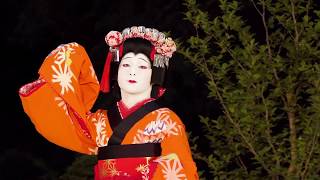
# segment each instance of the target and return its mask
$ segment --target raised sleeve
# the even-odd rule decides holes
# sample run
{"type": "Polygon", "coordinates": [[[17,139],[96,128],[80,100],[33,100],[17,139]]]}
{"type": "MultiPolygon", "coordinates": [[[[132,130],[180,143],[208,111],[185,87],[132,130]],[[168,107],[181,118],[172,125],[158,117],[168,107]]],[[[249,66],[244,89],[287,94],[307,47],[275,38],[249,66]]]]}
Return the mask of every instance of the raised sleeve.
{"type": "Polygon", "coordinates": [[[92,153],[96,146],[94,139],[94,128],[90,121],[88,114],[98,95],[99,91],[99,83],[89,58],[84,48],[77,43],[70,43],[61,45],[51,52],[45,59],[39,70],[39,79],[25,85],[20,88],[19,93],[23,108],[25,112],[30,118],[35,127],[40,134],[53,143],[71,150],[88,154],[92,153]]]}
{"type": "Polygon", "coordinates": [[[192,154],[190,148],[184,125],[176,114],[172,112],[170,113],[170,117],[167,121],[167,134],[161,144],[162,150],[162,154],[160,158],[158,158],[159,168],[157,169],[155,179],[167,179],[165,180],[174,179],[181,179],[194,180],[198,180],[197,168],[192,158],[192,154]]]}

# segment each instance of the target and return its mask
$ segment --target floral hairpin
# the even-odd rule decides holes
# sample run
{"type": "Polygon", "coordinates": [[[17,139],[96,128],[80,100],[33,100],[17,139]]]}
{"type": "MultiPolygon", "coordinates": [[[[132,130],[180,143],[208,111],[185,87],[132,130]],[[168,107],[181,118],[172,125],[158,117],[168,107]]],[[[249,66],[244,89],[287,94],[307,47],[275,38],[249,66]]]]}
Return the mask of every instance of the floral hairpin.
{"type": "Polygon", "coordinates": [[[172,55],[176,50],[176,45],[174,41],[170,37],[166,37],[164,33],[158,31],[158,30],[151,28],[146,28],[143,26],[134,26],[130,28],[125,28],[121,33],[117,31],[110,31],[105,37],[106,42],[110,47],[104,68],[100,86],[101,91],[105,92],[109,92],[110,88],[109,77],[111,62],[119,62],[123,47],[122,45],[125,40],[131,38],[142,38],[147,40],[151,42],[151,44],[155,47],[150,56],[151,60],[153,63],[153,67],[157,68],[164,69],[168,68],[169,64],[169,60],[172,56],[172,55]]]}
{"type": "Polygon", "coordinates": [[[105,40],[108,45],[113,48],[118,46],[123,43],[126,39],[133,38],[142,38],[147,40],[151,42],[155,47],[156,53],[165,57],[163,58],[171,58],[173,53],[176,51],[176,45],[174,41],[170,37],[166,37],[164,33],[158,31],[158,30],[151,28],[146,28],[143,26],[132,26],[134,27],[124,29],[121,33],[117,31],[111,31],[106,35],[105,40]]]}

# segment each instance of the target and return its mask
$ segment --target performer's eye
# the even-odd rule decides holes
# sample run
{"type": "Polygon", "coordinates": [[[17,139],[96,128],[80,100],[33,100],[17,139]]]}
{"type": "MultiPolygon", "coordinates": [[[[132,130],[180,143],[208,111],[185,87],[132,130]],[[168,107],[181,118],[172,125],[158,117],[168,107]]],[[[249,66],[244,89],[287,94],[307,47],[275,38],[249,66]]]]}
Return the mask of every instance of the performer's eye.
{"type": "Polygon", "coordinates": [[[147,69],[149,67],[145,66],[141,65],[141,66],[138,67],[142,69],[147,69]]]}
{"type": "Polygon", "coordinates": [[[129,67],[131,65],[127,64],[122,64],[123,67],[129,67]]]}

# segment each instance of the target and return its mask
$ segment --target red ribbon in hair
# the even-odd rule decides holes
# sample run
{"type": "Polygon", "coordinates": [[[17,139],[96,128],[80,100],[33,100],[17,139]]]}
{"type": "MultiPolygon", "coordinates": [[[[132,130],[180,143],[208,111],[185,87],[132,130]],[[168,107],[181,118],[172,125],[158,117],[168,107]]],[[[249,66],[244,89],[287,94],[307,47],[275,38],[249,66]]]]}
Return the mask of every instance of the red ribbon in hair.
{"type": "Polygon", "coordinates": [[[150,53],[150,58],[152,62],[154,61],[156,50],[154,46],[152,46],[152,49],[150,53]]]}
{"type": "MultiPolygon", "coordinates": [[[[110,91],[110,77],[109,79],[110,74],[110,70],[111,62],[113,58],[112,54],[109,50],[104,67],[104,68],[100,84],[100,90],[105,93],[111,92],[110,91]]],[[[123,49],[123,45],[122,43],[119,47],[119,58],[122,57],[123,49]]]]}
{"type": "Polygon", "coordinates": [[[109,80],[110,68],[112,58],[112,54],[109,50],[104,67],[103,73],[100,85],[100,90],[105,93],[109,92],[110,90],[109,80]]]}

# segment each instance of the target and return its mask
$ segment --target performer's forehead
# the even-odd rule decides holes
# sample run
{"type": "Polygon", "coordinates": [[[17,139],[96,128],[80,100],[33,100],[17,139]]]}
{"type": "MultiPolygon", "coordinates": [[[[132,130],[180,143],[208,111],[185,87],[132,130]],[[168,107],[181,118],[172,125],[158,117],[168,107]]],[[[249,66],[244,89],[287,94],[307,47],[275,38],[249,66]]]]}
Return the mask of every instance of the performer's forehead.
{"type": "Polygon", "coordinates": [[[123,56],[122,61],[124,61],[129,60],[133,58],[138,59],[144,61],[148,63],[150,63],[149,59],[146,55],[142,53],[138,53],[136,54],[132,52],[128,52],[130,53],[127,53],[123,56]]]}

